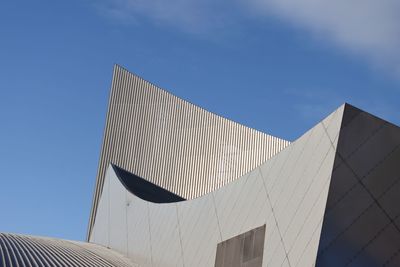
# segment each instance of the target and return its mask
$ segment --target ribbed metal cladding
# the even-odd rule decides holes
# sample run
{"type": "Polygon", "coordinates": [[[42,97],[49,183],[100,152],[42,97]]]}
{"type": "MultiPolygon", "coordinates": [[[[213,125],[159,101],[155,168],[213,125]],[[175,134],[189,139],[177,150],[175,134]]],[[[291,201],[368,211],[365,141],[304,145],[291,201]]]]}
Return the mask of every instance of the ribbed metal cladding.
{"type": "Polygon", "coordinates": [[[138,265],[134,264],[128,259],[116,252],[98,245],[87,243],[69,241],[57,239],[27,236],[21,235],[0,233],[0,266],[3,267],[48,267],[58,267],[62,266],[77,267],[89,266],[110,267],[137,267],[138,265]]]}
{"type": "Polygon", "coordinates": [[[252,129],[216,115],[177,97],[163,90],[118,66],[115,66],[104,135],[88,232],[88,238],[94,222],[98,202],[102,191],[105,174],[108,165],[112,163],[152,182],[186,199],[192,199],[214,190],[239,177],[258,166],[287,146],[289,142],[252,129]]]}

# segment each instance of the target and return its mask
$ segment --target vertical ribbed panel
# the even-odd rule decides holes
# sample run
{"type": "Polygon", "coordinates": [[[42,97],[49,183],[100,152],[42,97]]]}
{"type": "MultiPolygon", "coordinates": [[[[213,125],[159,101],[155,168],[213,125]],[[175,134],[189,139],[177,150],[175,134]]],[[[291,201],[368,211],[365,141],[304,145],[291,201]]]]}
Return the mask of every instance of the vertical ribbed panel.
{"type": "Polygon", "coordinates": [[[176,97],[118,66],[115,66],[103,142],[98,171],[89,226],[89,235],[94,222],[98,202],[102,191],[106,169],[112,163],[138,176],[146,179],[186,199],[192,199],[214,190],[239,177],[258,166],[287,146],[290,142],[257,131],[221,117],[176,97]]]}
{"type": "Polygon", "coordinates": [[[78,267],[94,266],[105,267],[133,267],[138,266],[118,253],[95,244],[76,242],[57,239],[37,237],[0,233],[0,266],[5,267],[37,267],[52,266],[57,267],[61,266],[78,267]]]}

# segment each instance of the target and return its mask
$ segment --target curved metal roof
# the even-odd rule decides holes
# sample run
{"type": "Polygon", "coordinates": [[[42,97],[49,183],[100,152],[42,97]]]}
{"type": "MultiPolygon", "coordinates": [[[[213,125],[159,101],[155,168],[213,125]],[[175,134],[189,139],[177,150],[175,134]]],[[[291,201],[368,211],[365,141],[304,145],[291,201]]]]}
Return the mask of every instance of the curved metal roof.
{"type": "Polygon", "coordinates": [[[185,199],[193,199],[208,193],[240,177],[246,173],[259,166],[290,144],[290,142],[239,124],[215,114],[177,97],[116,65],[114,70],[107,115],[91,213],[89,221],[88,240],[96,217],[97,208],[104,184],[106,171],[110,163],[116,165],[125,170],[185,199]]]}
{"type": "Polygon", "coordinates": [[[21,267],[49,266],[54,267],[62,266],[77,267],[88,266],[111,267],[139,267],[139,265],[135,264],[120,254],[110,249],[95,244],[63,240],[59,239],[39,237],[4,233],[0,233],[0,267],[12,267],[16,266],[21,267]]]}

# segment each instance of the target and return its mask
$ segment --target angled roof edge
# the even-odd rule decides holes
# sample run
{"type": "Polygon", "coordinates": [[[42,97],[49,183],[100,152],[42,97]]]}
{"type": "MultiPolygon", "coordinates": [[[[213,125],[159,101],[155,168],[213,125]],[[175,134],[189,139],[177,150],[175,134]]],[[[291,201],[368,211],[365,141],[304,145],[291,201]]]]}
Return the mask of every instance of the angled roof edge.
{"type": "Polygon", "coordinates": [[[134,76],[138,79],[143,81],[155,87],[159,90],[171,96],[191,105],[215,116],[232,122],[238,125],[243,126],[247,128],[264,134],[270,136],[274,138],[280,139],[289,143],[289,145],[292,141],[267,133],[255,128],[245,125],[234,120],[230,118],[229,118],[208,110],[199,105],[192,103],[192,102],[185,99],[174,94],[167,89],[161,87],[156,84],[129,70],[121,65],[117,63],[115,63],[113,68],[115,69],[113,70],[119,69],[124,71],[134,76]]]}

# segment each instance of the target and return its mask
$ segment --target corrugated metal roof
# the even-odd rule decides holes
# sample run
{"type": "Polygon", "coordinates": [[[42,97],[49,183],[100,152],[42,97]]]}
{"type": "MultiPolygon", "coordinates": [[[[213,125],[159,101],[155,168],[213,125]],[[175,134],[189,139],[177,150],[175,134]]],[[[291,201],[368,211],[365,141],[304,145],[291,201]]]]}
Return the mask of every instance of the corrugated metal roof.
{"type": "Polygon", "coordinates": [[[112,250],[95,244],[57,239],[4,233],[0,233],[0,267],[21,267],[62,266],[77,267],[88,266],[111,267],[139,267],[139,265],[135,264],[120,254],[112,250]]]}

